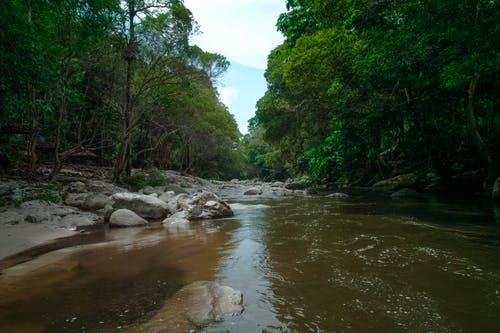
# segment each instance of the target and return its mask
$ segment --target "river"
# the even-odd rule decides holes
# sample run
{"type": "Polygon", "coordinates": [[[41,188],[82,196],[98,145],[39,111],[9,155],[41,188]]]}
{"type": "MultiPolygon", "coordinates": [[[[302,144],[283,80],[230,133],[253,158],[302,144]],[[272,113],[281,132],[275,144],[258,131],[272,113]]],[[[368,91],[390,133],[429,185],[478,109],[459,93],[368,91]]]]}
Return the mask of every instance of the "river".
{"type": "Polygon", "coordinates": [[[243,313],[205,328],[205,332],[500,332],[500,213],[489,202],[470,200],[441,200],[433,197],[405,200],[359,194],[343,200],[325,197],[287,198],[228,197],[235,212],[234,218],[195,224],[183,230],[166,230],[155,224],[146,229],[93,230],[95,244],[76,246],[50,252],[24,264],[12,267],[0,276],[0,332],[121,332],[129,325],[150,319],[165,300],[186,284],[199,280],[213,280],[243,291],[245,309],[243,313]]]}

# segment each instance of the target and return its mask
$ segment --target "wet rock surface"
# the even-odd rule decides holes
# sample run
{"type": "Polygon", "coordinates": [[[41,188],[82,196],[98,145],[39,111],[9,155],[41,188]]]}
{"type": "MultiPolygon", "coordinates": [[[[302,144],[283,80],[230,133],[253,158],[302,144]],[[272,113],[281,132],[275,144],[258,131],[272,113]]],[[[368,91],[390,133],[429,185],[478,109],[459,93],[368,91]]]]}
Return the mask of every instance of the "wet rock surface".
{"type": "MultiPolygon", "coordinates": [[[[0,194],[5,204],[0,209],[0,227],[9,228],[8,232],[0,232],[0,243],[6,244],[2,255],[9,255],[51,239],[75,234],[77,229],[110,221],[112,214],[119,209],[128,209],[144,220],[162,222],[167,229],[188,229],[188,222],[192,221],[232,217],[234,213],[226,202],[226,198],[249,198],[256,195],[263,198],[308,195],[303,189],[295,190],[287,188],[294,182],[304,184],[303,180],[289,180],[285,182],[263,182],[257,179],[253,180],[211,181],[173,171],[160,171],[168,183],[163,186],[147,186],[137,193],[133,193],[104,179],[89,179],[84,175],[76,173],[64,181],[57,183],[30,182],[25,180],[0,179],[0,194]]],[[[115,215],[113,225],[120,225],[116,218],[121,215],[115,215]]],[[[147,225],[140,222],[133,225],[147,225]]]]}
{"type": "Polygon", "coordinates": [[[227,316],[232,316],[240,314],[243,310],[243,294],[239,291],[227,286],[222,286],[214,282],[206,281],[198,281],[184,287],[166,301],[164,305],[151,320],[143,324],[132,327],[127,330],[128,333],[139,332],[161,333],[166,332],[200,332],[203,327],[213,322],[221,321],[227,316]]]}

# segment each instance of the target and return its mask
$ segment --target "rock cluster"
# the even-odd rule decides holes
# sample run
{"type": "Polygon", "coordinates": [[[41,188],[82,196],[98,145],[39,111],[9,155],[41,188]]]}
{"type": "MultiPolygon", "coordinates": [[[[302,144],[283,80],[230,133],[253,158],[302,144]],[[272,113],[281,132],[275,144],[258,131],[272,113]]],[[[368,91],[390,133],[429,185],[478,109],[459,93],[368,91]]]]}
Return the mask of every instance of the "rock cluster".
{"type": "Polygon", "coordinates": [[[201,180],[195,177],[186,177],[171,171],[166,174],[178,181],[182,181],[183,187],[173,184],[156,187],[146,187],[138,193],[130,193],[125,189],[101,180],[77,181],[66,184],[60,191],[50,190],[20,181],[12,181],[0,182],[0,195],[14,203],[24,201],[18,208],[12,207],[0,213],[0,220],[2,224],[13,225],[24,222],[33,223],[43,223],[58,228],[74,228],[109,221],[111,226],[125,227],[146,225],[150,221],[163,221],[167,225],[174,223],[184,223],[192,220],[221,218],[234,215],[231,208],[215,194],[207,190],[207,181],[201,180]],[[44,200],[21,200],[28,198],[36,197],[41,193],[50,196],[51,202],[44,200]]]}
{"type": "Polygon", "coordinates": [[[258,180],[240,180],[234,179],[229,182],[213,181],[213,183],[218,187],[216,191],[224,196],[235,198],[235,197],[246,196],[278,197],[289,196],[302,196],[307,194],[306,186],[303,180],[287,180],[287,182],[265,182],[258,180]]]}

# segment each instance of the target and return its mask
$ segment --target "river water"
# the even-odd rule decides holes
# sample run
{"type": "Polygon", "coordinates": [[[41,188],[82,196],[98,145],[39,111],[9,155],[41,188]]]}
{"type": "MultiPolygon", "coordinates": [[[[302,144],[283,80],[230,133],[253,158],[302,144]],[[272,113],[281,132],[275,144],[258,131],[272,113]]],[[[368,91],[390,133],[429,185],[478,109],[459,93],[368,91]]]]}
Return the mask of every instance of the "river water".
{"type": "Polygon", "coordinates": [[[228,198],[236,214],[234,218],[197,224],[182,230],[165,230],[160,225],[140,230],[99,230],[102,239],[97,244],[72,247],[45,254],[28,263],[10,268],[0,275],[0,332],[122,332],[129,325],[150,319],[165,301],[184,285],[199,280],[213,280],[243,291],[245,311],[203,329],[207,332],[500,332],[500,214],[490,203],[479,201],[451,201],[428,198],[405,200],[359,195],[343,200],[324,197],[290,198],[228,198]]]}

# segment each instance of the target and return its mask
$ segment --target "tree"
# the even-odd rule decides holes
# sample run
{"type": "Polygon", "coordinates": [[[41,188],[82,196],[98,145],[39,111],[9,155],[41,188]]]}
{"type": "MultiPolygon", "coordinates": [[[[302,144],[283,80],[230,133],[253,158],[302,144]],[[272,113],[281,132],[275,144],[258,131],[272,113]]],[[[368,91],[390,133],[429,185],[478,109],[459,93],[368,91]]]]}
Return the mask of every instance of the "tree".
{"type": "MultiPolygon", "coordinates": [[[[133,78],[135,71],[134,65],[137,59],[139,48],[138,42],[136,34],[136,29],[142,21],[150,22],[156,19],[166,23],[168,19],[168,15],[165,11],[176,12],[180,12],[180,7],[184,8],[182,13],[187,16],[188,20],[192,20],[190,13],[183,5],[182,1],[178,0],[161,1],[159,0],[127,0],[123,2],[126,23],[125,36],[126,40],[123,58],[126,63],[126,77],[124,85],[124,98],[122,110],[122,125],[120,142],[114,170],[114,180],[119,181],[124,175],[130,175],[131,164],[132,134],[135,126],[134,111],[134,102],[132,93],[133,85],[133,78]]],[[[168,39],[168,36],[162,35],[164,43],[168,39]]],[[[190,27],[188,26],[188,33],[190,27]]]]}
{"type": "Polygon", "coordinates": [[[315,181],[333,180],[341,176],[366,184],[395,174],[412,171],[419,173],[436,172],[450,185],[459,182],[462,175],[475,174],[477,179],[490,180],[499,169],[500,160],[490,152],[498,150],[499,136],[498,117],[494,111],[498,106],[498,82],[494,78],[499,72],[498,52],[499,48],[498,5],[495,1],[385,1],[291,0],[286,3],[288,11],[280,16],[277,26],[286,38],[285,43],[270,53],[266,75],[268,90],[258,104],[257,121],[266,131],[265,137],[273,147],[289,152],[292,173],[308,173],[315,181]]]}

